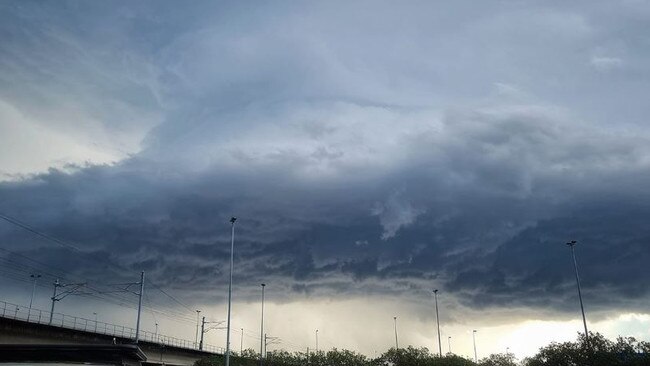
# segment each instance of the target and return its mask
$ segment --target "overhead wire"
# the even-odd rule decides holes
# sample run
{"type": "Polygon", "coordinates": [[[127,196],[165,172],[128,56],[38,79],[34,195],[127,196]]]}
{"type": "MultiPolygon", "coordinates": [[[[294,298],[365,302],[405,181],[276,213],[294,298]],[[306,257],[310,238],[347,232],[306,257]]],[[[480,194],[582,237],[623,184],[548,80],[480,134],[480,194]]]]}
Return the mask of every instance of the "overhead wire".
{"type": "MultiPolygon", "coordinates": [[[[134,271],[119,264],[115,263],[104,257],[97,257],[97,256],[82,250],[77,246],[67,241],[62,240],[51,235],[42,232],[19,220],[4,214],[0,213],[0,218],[29,232],[39,237],[57,244],[86,256],[90,256],[93,260],[107,264],[122,271],[134,271]]],[[[192,312],[196,311],[170,294],[161,287],[152,281],[147,281],[151,286],[159,291],[177,304],[182,306],[192,312]]]]}
{"type": "MultiPolygon", "coordinates": [[[[4,262],[5,266],[0,268],[0,272],[7,278],[26,283],[33,284],[32,280],[27,279],[26,275],[32,272],[20,263],[4,257],[0,257],[0,261],[4,262]],[[23,273],[25,277],[21,276],[23,273]]],[[[86,298],[91,297],[116,304],[121,304],[129,306],[127,307],[137,309],[137,304],[134,299],[130,299],[123,296],[118,293],[108,293],[91,285],[81,277],[75,276],[79,280],[86,283],[85,287],[95,292],[92,296],[81,296],[86,298]]],[[[182,313],[170,311],[166,311],[155,309],[152,302],[146,307],[154,310],[172,319],[180,319],[184,321],[193,323],[193,319],[182,313]]],[[[60,276],[42,271],[33,271],[43,273],[53,279],[59,279],[70,280],[71,278],[60,276]]],[[[48,286],[37,280],[37,286],[43,288],[48,288],[48,286]]],[[[13,252],[5,250],[7,252],[13,253],[13,252]]],[[[24,255],[23,257],[30,259],[24,255]]],[[[31,269],[36,269],[32,267],[31,269]]]]}
{"type": "MultiPolygon", "coordinates": [[[[71,243],[42,232],[25,223],[20,221],[5,214],[0,213],[0,218],[29,232],[45,240],[55,243],[80,254],[86,257],[90,257],[95,261],[103,263],[121,271],[131,272],[133,270],[116,263],[105,257],[98,257],[92,253],[84,251],[75,245],[71,243]]],[[[104,301],[110,302],[116,305],[132,308],[135,306],[132,301],[121,296],[115,293],[109,293],[87,285],[87,287],[96,292],[95,294],[83,294],[82,296],[98,299],[104,301]]],[[[193,318],[183,313],[169,309],[164,310],[155,309],[149,295],[145,292],[149,305],[144,307],[153,312],[156,312],[165,316],[194,325],[195,321],[193,318]]],[[[196,311],[166,291],[161,286],[150,280],[147,283],[178,305],[179,305],[191,312],[196,311]]],[[[67,273],[75,277],[79,276],[66,271],[56,268],[31,258],[19,253],[0,248],[0,250],[22,257],[34,263],[40,264],[46,268],[53,268],[60,273],[67,273]]],[[[244,332],[244,335],[254,339],[260,339],[259,335],[244,332]]],[[[65,278],[64,276],[48,273],[49,276],[59,278],[65,278]]],[[[287,344],[290,344],[296,347],[302,347],[293,342],[283,341],[287,344]]],[[[47,272],[32,266],[35,271],[47,272]]],[[[21,280],[16,277],[15,280],[21,280]]]]}

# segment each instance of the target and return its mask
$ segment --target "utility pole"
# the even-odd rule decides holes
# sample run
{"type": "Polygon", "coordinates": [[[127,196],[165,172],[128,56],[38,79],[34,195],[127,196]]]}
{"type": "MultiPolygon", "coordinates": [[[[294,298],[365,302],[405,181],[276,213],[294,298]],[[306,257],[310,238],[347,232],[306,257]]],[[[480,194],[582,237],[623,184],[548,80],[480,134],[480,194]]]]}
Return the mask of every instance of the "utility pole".
{"type": "Polygon", "coordinates": [[[442,357],[441,339],[440,330],[439,314],[437,297],[438,289],[434,289],[433,291],[435,300],[436,317],[437,327],[438,338],[439,350],[439,356],[442,357]]]}
{"type": "Polygon", "coordinates": [[[475,335],[477,332],[477,330],[474,330],[472,331],[473,341],[475,363],[478,363],[477,353],[476,346],[476,342],[475,335]]]}
{"type": "Polygon", "coordinates": [[[201,334],[199,346],[199,350],[203,350],[203,344],[205,323],[205,317],[206,316],[202,317],[201,330],[201,334]]]}
{"type": "Polygon", "coordinates": [[[266,356],[267,350],[267,346],[271,344],[274,344],[279,343],[280,339],[279,337],[269,337],[265,332],[264,337],[264,352],[266,356]]]}
{"type": "Polygon", "coordinates": [[[234,245],[235,225],[236,217],[231,217],[230,221],[231,225],[231,245],[230,268],[230,276],[228,291],[228,303],[227,332],[226,349],[225,362],[225,366],[230,366],[230,336],[231,314],[231,308],[232,286],[233,269],[234,255],[234,245]]]}
{"type": "Polygon", "coordinates": [[[394,324],[395,340],[396,350],[398,350],[399,349],[398,342],[397,323],[397,318],[398,317],[394,316],[394,324]]]}
{"type": "Polygon", "coordinates": [[[53,320],[53,316],[55,304],[56,301],[58,301],[57,296],[57,290],[60,285],[60,283],[58,279],[56,279],[54,283],[54,290],[53,295],[51,298],[52,302],[50,315],[49,322],[48,324],[51,325],[53,320]]]}
{"type": "Polygon", "coordinates": [[[52,302],[49,321],[48,325],[52,325],[55,303],[55,302],[60,300],[70,295],[80,295],[86,293],[75,292],[87,283],[62,284],[61,284],[57,278],[54,283],[54,290],[52,298],[51,297],[52,302]],[[71,286],[73,287],[69,290],[58,293],[57,292],[58,287],[66,287],[71,286]]]}
{"type": "Polygon", "coordinates": [[[198,344],[198,340],[199,324],[199,316],[201,311],[200,310],[196,310],[197,316],[196,332],[195,339],[195,348],[198,344]]]}
{"type": "Polygon", "coordinates": [[[260,366],[264,365],[263,364],[263,345],[264,339],[263,341],[264,327],[264,303],[265,287],[265,283],[261,283],[262,293],[262,298],[261,317],[261,321],[260,342],[260,366]]]}
{"type": "Polygon", "coordinates": [[[584,328],[585,336],[585,343],[588,350],[590,348],[589,341],[589,336],[586,319],[581,292],[581,288],[577,264],[574,247],[577,243],[577,241],[573,240],[566,243],[571,249],[574,266],[578,292],[581,310],[584,328]]]}
{"type": "Polygon", "coordinates": [[[141,278],[139,283],[140,285],[138,308],[136,327],[135,343],[137,344],[139,342],[139,338],[140,322],[141,316],[142,302],[144,287],[144,283],[145,273],[143,270],[141,273],[141,278]]]}

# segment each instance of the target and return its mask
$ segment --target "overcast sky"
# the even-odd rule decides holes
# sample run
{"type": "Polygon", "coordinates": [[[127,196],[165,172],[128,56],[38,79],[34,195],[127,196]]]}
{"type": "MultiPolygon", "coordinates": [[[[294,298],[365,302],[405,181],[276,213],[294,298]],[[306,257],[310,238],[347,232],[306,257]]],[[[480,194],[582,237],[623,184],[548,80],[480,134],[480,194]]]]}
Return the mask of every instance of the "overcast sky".
{"type": "MultiPolygon", "coordinates": [[[[23,306],[30,301],[29,273],[44,272],[35,303],[46,310],[54,277],[101,286],[136,278],[141,270],[176,300],[152,289],[151,306],[186,318],[172,329],[170,316],[146,315],[145,328],[162,323],[162,333],[194,340],[195,308],[215,319],[225,319],[231,216],[238,216],[234,279],[234,323],[246,329],[246,346],[257,347],[260,283],[267,282],[268,332],[283,339],[283,347],[293,350],[315,347],[314,330],[319,329],[322,347],[350,348],[371,355],[393,345],[393,315],[398,317],[401,344],[436,348],[432,289],[440,288],[442,337],[453,336],[455,353],[471,355],[471,329],[479,329],[479,355],[510,350],[523,357],[550,340],[574,339],[582,327],[570,253],[564,242],[575,239],[588,319],[594,331],[650,339],[649,294],[650,134],[647,118],[650,108],[650,3],[644,0],[608,1],[455,1],[191,2],[0,1],[0,213],[50,236],[48,240],[5,220],[0,222],[3,299],[23,306]]],[[[56,309],[90,317],[99,308],[104,319],[132,326],[135,311],[93,298],[69,296],[56,309]]],[[[208,333],[211,343],[223,346],[223,329],[208,333]]]]}

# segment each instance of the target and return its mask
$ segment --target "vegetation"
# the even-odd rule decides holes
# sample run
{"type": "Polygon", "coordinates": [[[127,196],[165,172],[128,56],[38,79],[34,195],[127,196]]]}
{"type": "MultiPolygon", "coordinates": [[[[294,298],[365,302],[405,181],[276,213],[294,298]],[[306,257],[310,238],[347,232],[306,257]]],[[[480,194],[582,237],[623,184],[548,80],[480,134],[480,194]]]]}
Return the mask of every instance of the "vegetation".
{"type": "MultiPolygon", "coordinates": [[[[353,351],[333,349],[329,351],[306,354],[301,352],[292,353],[282,350],[268,352],[264,362],[265,366],[441,366],[630,366],[650,365],[650,342],[638,341],[631,337],[620,337],[614,342],[597,333],[590,333],[588,348],[583,335],[575,342],[553,343],[540,349],[536,355],[518,362],[512,354],[494,354],[480,360],[478,365],[472,360],[451,354],[440,357],[431,353],[427,348],[416,348],[412,347],[396,349],[392,348],[380,356],[372,359],[353,351]]],[[[259,354],[250,349],[244,351],[241,357],[235,354],[231,359],[231,366],[259,366],[259,354]]],[[[217,355],[197,361],[194,366],[220,366],[224,364],[223,356],[217,355]]]]}

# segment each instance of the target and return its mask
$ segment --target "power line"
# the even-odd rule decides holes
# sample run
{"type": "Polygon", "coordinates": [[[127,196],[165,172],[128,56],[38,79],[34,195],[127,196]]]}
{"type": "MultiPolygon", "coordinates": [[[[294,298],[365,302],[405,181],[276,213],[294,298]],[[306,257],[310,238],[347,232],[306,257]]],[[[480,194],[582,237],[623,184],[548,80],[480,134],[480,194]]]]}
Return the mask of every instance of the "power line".
{"type": "MultiPolygon", "coordinates": [[[[87,283],[86,283],[85,287],[95,293],[89,294],[84,294],[86,298],[91,297],[114,304],[121,305],[125,305],[132,309],[136,308],[135,299],[128,299],[116,293],[107,293],[87,283]]],[[[0,273],[4,275],[5,278],[9,278],[21,282],[32,284],[32,281],[27,279],[26,276],[30,271],[20,267],[20,263],[11,260],[7,258],[0,257],[0,260],[4,260],[8,266],[0,267],[0,273]]],[[[151,305],[146,307],[150,309],[150,310],[155,311],[171,319],[180,320],[189,324],[194,324],[194,320],[182,313],[157,309],[151,305]]],[[[50,287],[42,283],[37,283],[37,286],[43,288],[48,288],[50,287]]],[[[66,279],[61,276],[50,275],[54,278],[59,278],[66,279]]]]}
{"type": "MultiPolygon", "coordinates": [[[[122,271],[134,271],[105,258],[101,258],[80,249],[75,245],[67,241],[62,240],[38,230],[25,223],[20,221],[5,214],[0,213],[0,218],[46,240],[50,241],[77,252],[86,256],[90,256],[95,260],[114,267],[122,271]]],[[[148,281],[148,283],[176,303],[184,307],[194,313],[194,309],[182,302],[164,290],[152,281],[148,281]]]]}

